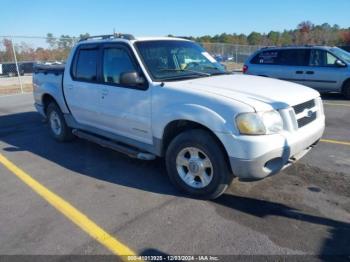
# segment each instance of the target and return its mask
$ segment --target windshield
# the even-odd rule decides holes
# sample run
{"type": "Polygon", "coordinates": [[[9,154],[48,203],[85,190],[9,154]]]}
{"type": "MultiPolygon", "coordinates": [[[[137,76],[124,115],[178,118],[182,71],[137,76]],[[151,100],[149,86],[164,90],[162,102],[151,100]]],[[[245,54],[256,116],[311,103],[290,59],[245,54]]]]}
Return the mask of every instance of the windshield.
{"type": "Polygon", "coordinates": [[[148,70],[154,80],[157,81],[176,80],[209,76],[227,73],[224,67],[220,64],[198,44],[189,41],[173,40],[161,40],[159,41],[152,41],[136,42],[135,44],[148,70]]]}
{"type": "Polygon", "coordinates": [[[350,63],[350,53],[345,51],[345,50],[338,48],[331,48],[330,50],[339,58],[344,61],[348,63],[350,63]]]}

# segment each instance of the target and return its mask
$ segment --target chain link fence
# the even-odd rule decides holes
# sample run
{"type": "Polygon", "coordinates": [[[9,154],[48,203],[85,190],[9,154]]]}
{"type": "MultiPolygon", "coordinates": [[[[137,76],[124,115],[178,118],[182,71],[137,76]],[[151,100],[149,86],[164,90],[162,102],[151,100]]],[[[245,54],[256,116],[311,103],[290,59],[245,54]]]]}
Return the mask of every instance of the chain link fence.
{"type": "MultiPolygon", "coordinates": [[[[60,64],[64,63],[71,49],[78,40],[77,38],[53,37],[30,37],[18,36],[14,37],[8,36],[0,36],[0,95],[30,92],[32,91],[32,75],[35,65],[40,64],[60,64]]],[[[236,70],[241,70],[244,62],[251,54],[261,47],[257,46],[239,45],[216,43],[199,43],[219,62],[225,64],[226,68],[231,71],[236,70]]]]}
{"type": "Polygon", "coordinates": [[[201,43],[202,46],[219,62],[225,65],[228,71],[237,71],[241,70],[245,61],[250,57],[252,53],[253,53],[264,46],[241,45],[230,44],[222,43],[201,43]]]}
{"type": "Polygon", "coordinates": [[[15,37],[7,36],[0,36],[0,95],[32,92],[32,75],[36,64],[63,64],[72,48],[78,39],[75,38],[63,38],[29,37],[19,36],[15,37]]]}

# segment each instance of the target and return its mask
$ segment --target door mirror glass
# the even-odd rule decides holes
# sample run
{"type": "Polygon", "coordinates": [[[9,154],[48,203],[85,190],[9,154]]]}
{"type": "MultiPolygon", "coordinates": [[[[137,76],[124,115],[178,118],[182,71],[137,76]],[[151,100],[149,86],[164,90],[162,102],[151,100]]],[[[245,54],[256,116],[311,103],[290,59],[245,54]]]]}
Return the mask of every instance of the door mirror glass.
{"type": "Polygon", "coordinates": [[[124,72],[120,74],[120,84],[127,86],[144,86],[145,82],[145,79],[136,72],[124,72]]]}
{"type": "Polygon", "coordinates": [[[346,64],[340,60],[339,59],[335,61],[335,65],[341,67],[346,67],[346,64]]]}

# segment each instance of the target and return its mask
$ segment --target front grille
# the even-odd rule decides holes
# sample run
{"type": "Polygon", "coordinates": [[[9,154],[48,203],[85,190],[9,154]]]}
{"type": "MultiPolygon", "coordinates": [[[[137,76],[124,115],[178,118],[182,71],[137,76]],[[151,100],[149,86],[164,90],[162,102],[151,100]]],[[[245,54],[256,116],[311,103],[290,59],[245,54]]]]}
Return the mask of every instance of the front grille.
{"type": "Polygon", "coordinates": [[[316,104],[315,100],[309,100],[309,101],[293,106],[294,111],[297,119],[297,122],[298,128],[301,128],[316,120],[317,116],[317,112],[315,110],[316,104]],[[303,114],[307,109],[307,115],[303,114]]]}
{"type": "Polygon", "coordinates": [[[302,112],[306,109],[310,109],[314,107],[315,107],[315,100],[311,100],[294,106],[293,107],[294,110],[296,115],[302,112]]]}
{"type": "Polygon", "coordinates": [[[297,120],[298,124],[298,128],[300,128],[314,121],[314,119],[315,121],[317,117],[317,113],[315,112],[309,117],[304,117],[297,120]]]}

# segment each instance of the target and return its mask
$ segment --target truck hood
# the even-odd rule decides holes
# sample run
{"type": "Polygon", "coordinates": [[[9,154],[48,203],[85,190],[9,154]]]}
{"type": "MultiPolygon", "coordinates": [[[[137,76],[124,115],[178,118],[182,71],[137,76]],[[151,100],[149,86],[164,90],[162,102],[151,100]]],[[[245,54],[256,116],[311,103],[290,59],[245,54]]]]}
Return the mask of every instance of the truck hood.
{"type": "Polygon", "coordinates": [[[184,81],[170,82],[166,83],[166,86],[182,89],[190,90],[194,92],[202,92],[231,99],[250,105],[257,111],[271,110],[271,106],[274,109],[280,109],[302,103],[320,96],[318,92],[310,88],[297,84],[285,81],[263,77],[240,75],[224,75],[193,79],[184,81]]]}

